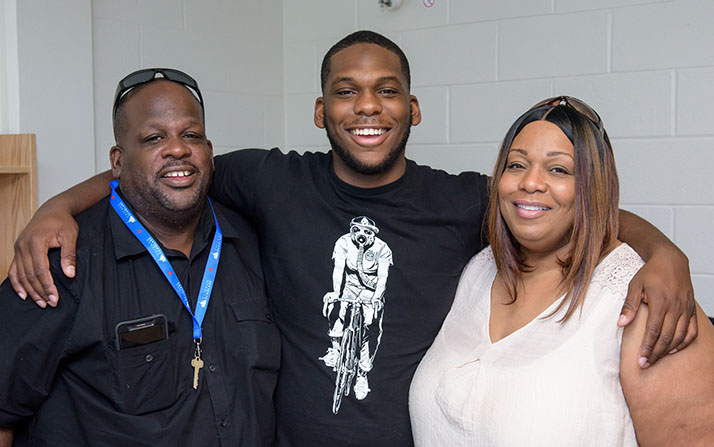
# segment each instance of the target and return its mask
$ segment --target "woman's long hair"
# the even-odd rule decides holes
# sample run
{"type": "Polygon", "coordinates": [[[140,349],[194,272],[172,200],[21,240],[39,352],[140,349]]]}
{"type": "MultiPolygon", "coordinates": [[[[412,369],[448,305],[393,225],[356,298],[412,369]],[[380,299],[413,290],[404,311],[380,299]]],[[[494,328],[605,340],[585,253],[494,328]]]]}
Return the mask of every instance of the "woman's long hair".
{"type": "Polygon", "coordinates": [[[553,123],[565,134],[574,146],[575,174],[575,216],[570,238],[571,250],[567,258],[559,260],[563,274],[562,287],[568,294],[551,316],[567,305],[567,310],[560,322],[567,321],[584,300],[593,271],[612,247],[618,235],[619,213],[618,207],[619,197],[618,181],[611,144],[605,130],[567,104],[546,105],[530,110],[519,117],[508,131],[499,151],[491,182],[488,215],[488,236],[498,270],[501,274],[514,303],[517,298],[517,287],[524,272],[532,271],[533,267],[526,264],[523,252],[507,226],[501,213],[498,192],[498,185],[505,170],[509,152],[514,139],[526,125],[534,121],[543,120],[553,123]]]}

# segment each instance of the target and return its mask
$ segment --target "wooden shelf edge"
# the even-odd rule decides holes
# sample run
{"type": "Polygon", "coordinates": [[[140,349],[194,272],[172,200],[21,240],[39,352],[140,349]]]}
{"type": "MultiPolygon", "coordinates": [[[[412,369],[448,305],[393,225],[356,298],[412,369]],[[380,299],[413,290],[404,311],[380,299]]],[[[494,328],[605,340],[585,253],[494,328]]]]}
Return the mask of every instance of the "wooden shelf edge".
{"type": "Polygon", "coordinates": [[[28,166],[0,166],[0,174],[27,174],[31,172],[31,168],[28,166]]]}

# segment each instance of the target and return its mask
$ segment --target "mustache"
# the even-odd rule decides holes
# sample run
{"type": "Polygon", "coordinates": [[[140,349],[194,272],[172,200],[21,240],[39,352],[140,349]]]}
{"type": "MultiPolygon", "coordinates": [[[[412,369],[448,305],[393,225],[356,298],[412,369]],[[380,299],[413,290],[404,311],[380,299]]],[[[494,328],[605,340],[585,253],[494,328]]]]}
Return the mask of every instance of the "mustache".
{"type": "Polygon", "coordinates": [[[167,169],[175,167],[189,168],[193,169],[196,173],[200,173],[200,169],[193,163],[189,161],[183,160],[169,160],[161,166],[156,175],[157,177],[161,177],[161,173],[167,169]]]}

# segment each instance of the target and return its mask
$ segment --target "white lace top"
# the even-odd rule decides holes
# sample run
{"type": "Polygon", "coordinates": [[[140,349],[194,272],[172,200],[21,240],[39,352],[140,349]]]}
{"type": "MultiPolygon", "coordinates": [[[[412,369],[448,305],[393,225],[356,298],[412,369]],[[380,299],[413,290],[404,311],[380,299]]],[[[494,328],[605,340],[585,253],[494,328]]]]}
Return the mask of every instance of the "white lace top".
{"type": "Polygon", "coordinates": [[[619,360],[622,331],[616,324],[630,279],[644,263],[627,244],[621,244],[600,263],[595,271],[581,312],[577,311],[564,325],[557,322],[565,312],[565,308],[550,318],[543,318],[555,309],[562,298],[525,326],[495,343],[491,343],[489,333],[490,291],[497,270],[489,246],[471,260],[462,274],[453,305],[437,337],[418,368],[411,385],[409,406],[416,446],[637,446],[632,422],[619,380],[619,360]]]}

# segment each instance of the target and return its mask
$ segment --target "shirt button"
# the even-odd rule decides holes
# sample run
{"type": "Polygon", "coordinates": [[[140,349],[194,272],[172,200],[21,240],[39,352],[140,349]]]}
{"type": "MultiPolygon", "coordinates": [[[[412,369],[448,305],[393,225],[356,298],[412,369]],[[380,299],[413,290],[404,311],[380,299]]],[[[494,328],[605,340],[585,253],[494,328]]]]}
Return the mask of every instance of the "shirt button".
{"type": "Polygon", "coordinates": [[[145,357],[146,362],[151,362],[153,360],[153,356],[151,354],[147,354],[145,357]]]}
{"type": "Polygon", "coordinates": [[[266,314],[265,317],[267,321],[271,321],[272,320],[272,316],[270,314],[266,314]]]}
{"type": "Polygon", "coordinates": [[[210,364],[208,368],[210,372],[215,372],[216,368],[214,364],[210,364]]]}
{"type": "Polygon", "coordinates": [[[228,423],[227,422],[224,418],[220,423],[221,428],[222,427],[226,427],[228,423]]]}

